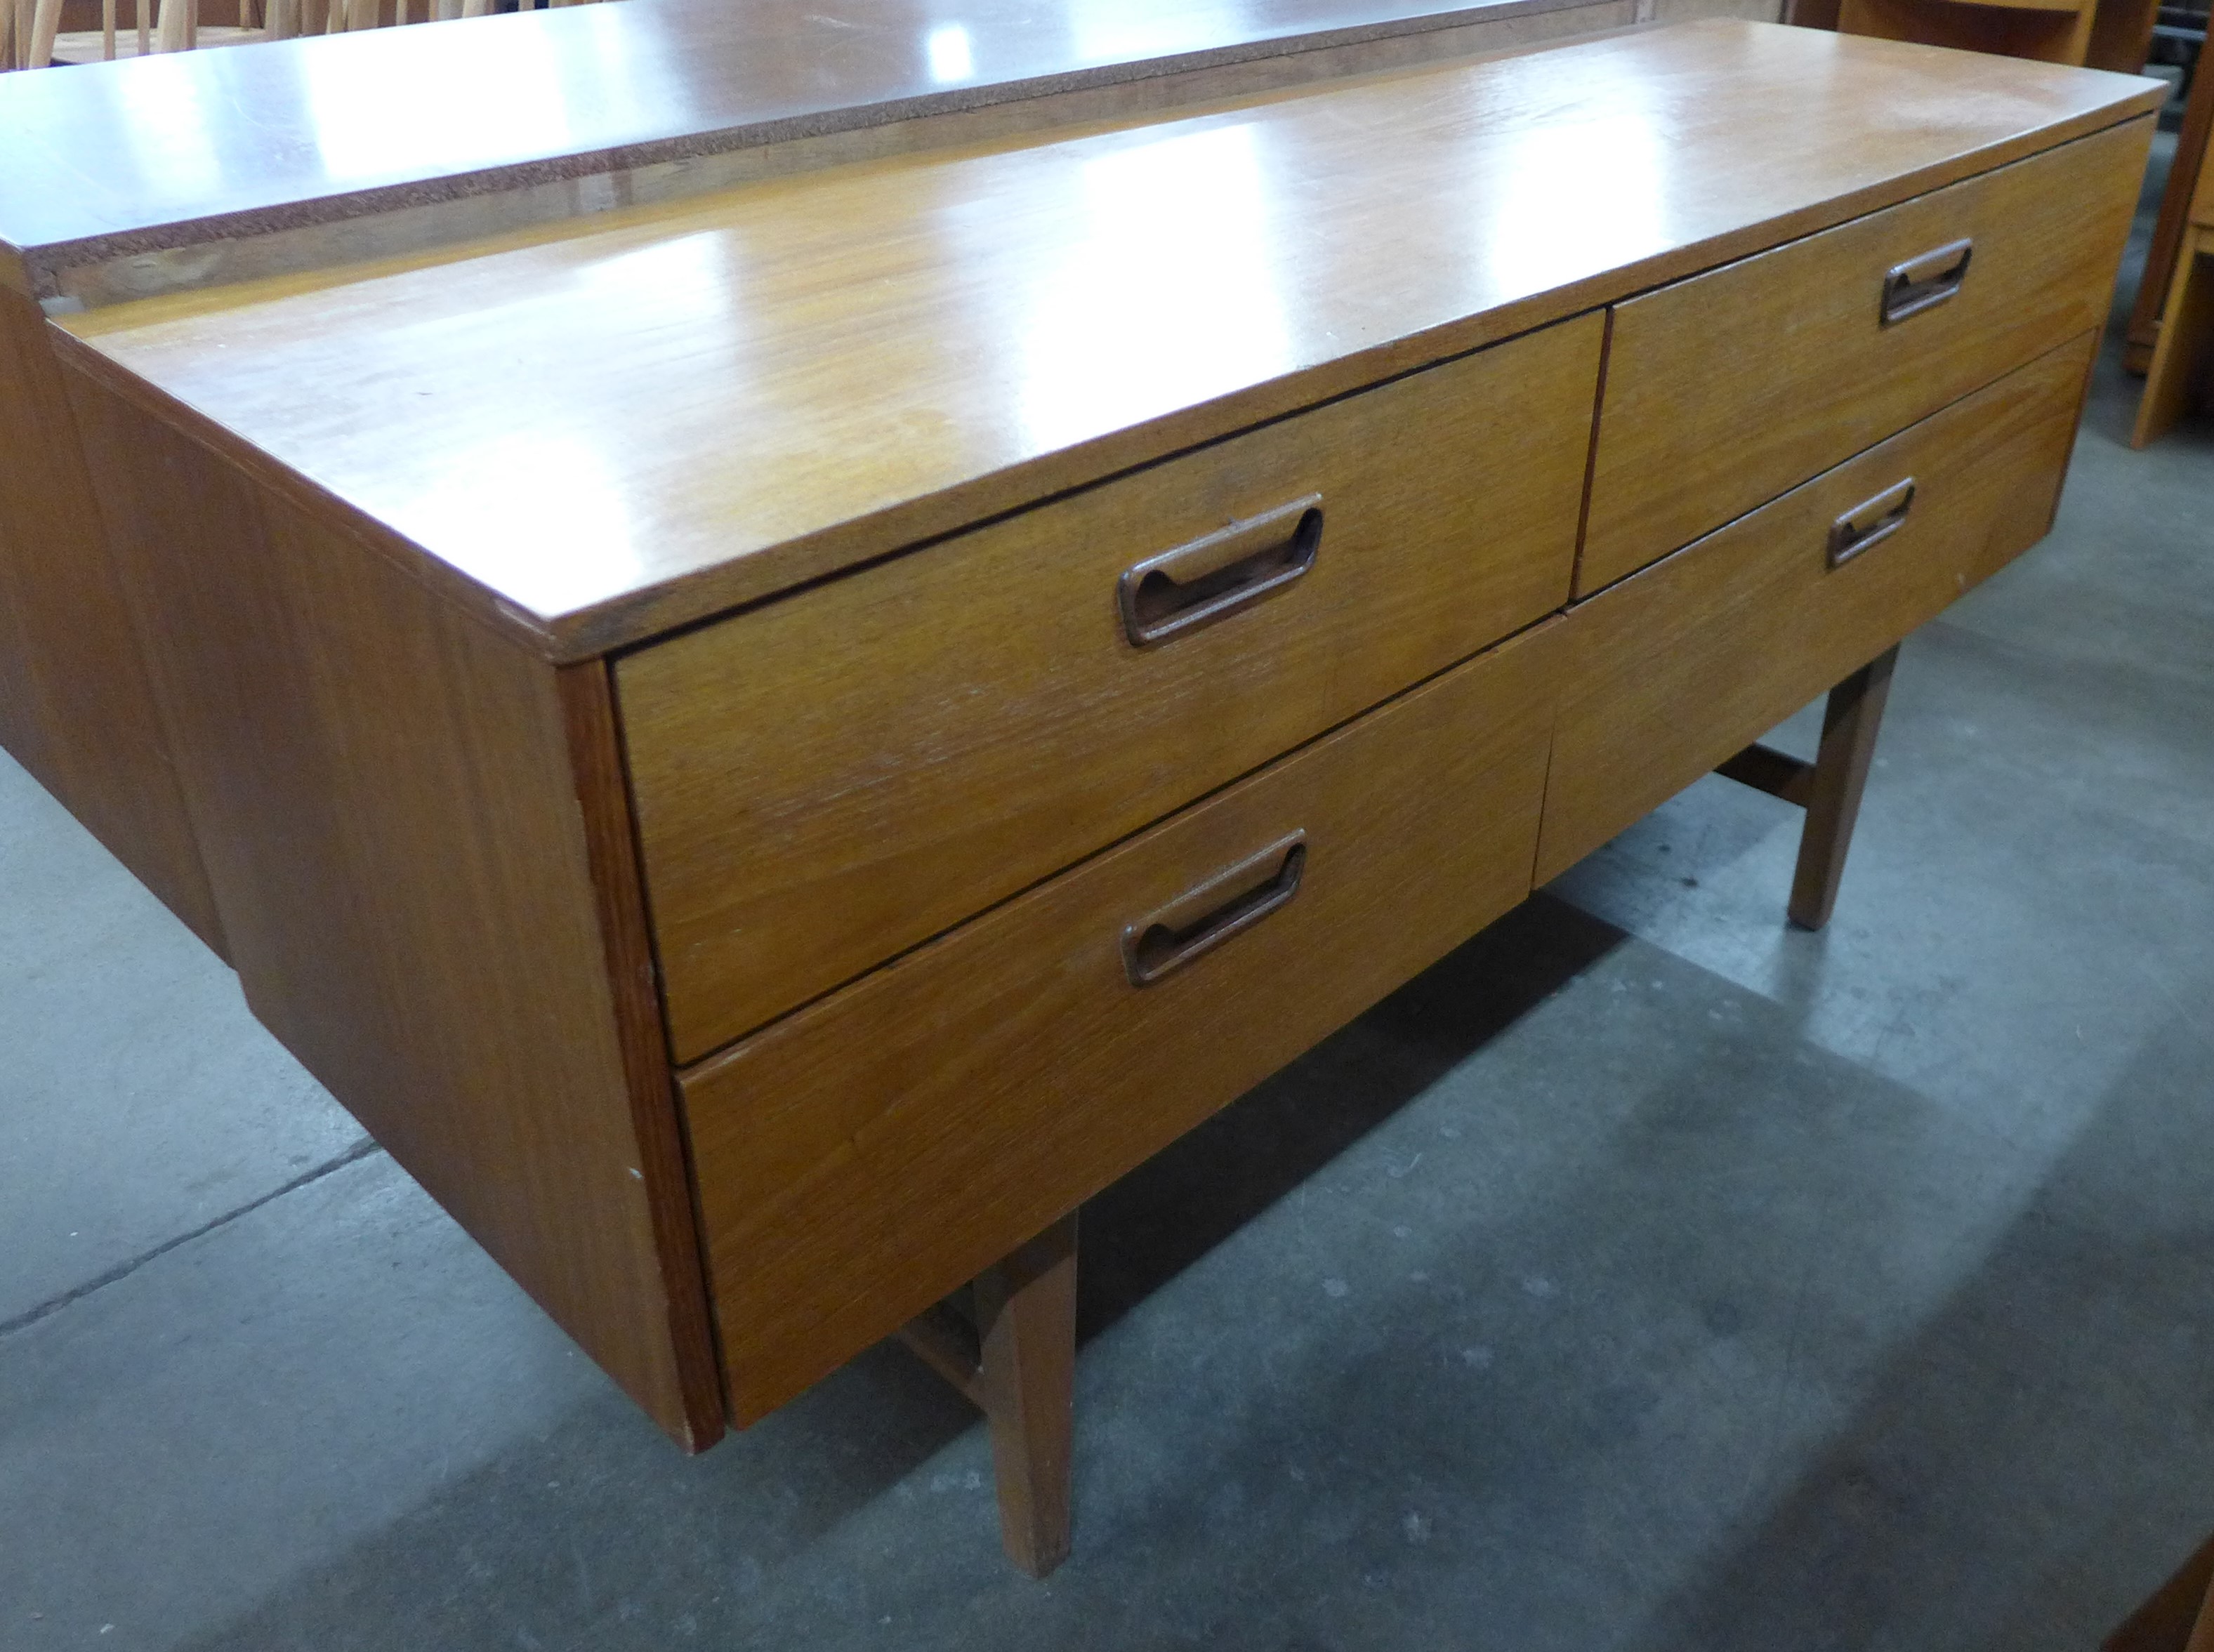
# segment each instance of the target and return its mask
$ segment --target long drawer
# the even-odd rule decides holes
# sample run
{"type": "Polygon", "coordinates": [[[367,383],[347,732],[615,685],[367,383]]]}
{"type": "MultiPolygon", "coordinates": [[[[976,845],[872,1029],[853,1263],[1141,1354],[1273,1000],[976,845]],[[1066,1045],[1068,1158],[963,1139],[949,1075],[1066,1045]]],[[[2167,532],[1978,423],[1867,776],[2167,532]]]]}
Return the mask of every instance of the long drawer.
{"type": "Polygon", "coordinates": [[[1559,622],[1552,621],[1469,663],[962,928],[778,1023],[682,1079],[711,1280],[734,1413],[756,1418],[925,1307],[1410,977],[1526,896],[1537,840],[1559,622]]]}
{"type": "Polygon", "coordinates": [[[681,1061],[696,1058],[1559,608],[1569,592],[1602,325],[1594,314],[1264,427],[717,624],[621,661],[617,676],[672,1041],[681,1061]]]}
{"type": "Polygon", "coordinates": [[[2139,119],[1623,303],[1613,310],[1578,594],[1596,590],[2083,332],[2102,325],[2145,157],[2151,123],[2139,119]]]}
{"type": "Polygon", "coordinates": [[[1563,620],[1564,693],[1557,720],[1538,866],[1538,882],[1555,876],[1938,612],[2041,537],[2051,525],[2096,336],[2089,333],[1575,609],[1563,620]]]}

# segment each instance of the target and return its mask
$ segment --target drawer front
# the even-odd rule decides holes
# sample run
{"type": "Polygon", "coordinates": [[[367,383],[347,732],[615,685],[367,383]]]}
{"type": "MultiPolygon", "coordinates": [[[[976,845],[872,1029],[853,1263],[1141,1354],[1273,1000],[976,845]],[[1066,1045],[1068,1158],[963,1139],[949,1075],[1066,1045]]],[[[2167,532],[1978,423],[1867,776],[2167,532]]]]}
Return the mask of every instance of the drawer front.
{"type": "Polygon", "coordinates": [[[2073,441],[2081,396],[2098,335],[2089,333],[1574,609],[1565,617],[1567,686],[1558,715],[1537,879],[1553,877],[1891,646],[2043,536],[2049,527],[2073,441]],[[1841,518],[1878,529],[1910,478],[1914,495],[1897,528],[1832,566],[1832,536],[1841,518]]]}
{"type": "Polygon", "coordinates": [[[2144,162],[2151,124],[2138,120],[1621,304],[1614,309],[1578,594],[1594,591],[2087,330],[2102,326],[2144,162]],[[1967,266],[1953,285],[1960,242],[1971,248],[1967,266]]]}
{"type": "Polygon", "coordinates": [[[714,1299],[735,1414],[757,1417],[888,1332],[1312,1045],[1525,897],[1537,841],[1558,621],[1506,644],[760,1033],[682,1080],[714,1299]]]}
{"type": "Polygon", "coordinates": [[[696,1058],[1530,623],[1567,601],[1603,327],[1596,314],[1410,376],[746,613],[621,662],[618,682],[672,1037],[680,1061],[696,1058]],[[1129,640],[1119,588],[1136,564],[1275,511],[1274,520],[1190,553],[1171,578],[1132,582],[1139,625],[1170,633],[1143,647],[1129,640]],[[1221,556],[1250,575],[1215,622],[1177,628],[1177,590],[1204,601],[1210,587],[1192,570],[1221,556]],[[1234,599],[1297,565],[1307,502],[1320,499],[1321,534],[1307,570],[1241,603],[1234,599]]]}

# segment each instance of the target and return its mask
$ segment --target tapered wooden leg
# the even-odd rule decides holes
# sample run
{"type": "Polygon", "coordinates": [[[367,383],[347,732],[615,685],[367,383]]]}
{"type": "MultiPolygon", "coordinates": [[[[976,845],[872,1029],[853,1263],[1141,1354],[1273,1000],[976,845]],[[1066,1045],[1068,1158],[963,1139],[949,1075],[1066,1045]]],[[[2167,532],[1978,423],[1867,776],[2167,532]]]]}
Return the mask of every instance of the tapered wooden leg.
{"type": "Polygon", "coordinates": [[[942,1304],[903,1328],[902,1338],[912,1350],[985,1411],[989,1424],[1004,1547],[1014,1563],[1034,1577],[1043,1577],[1068,1556],[1070,1545],[1077,1217],[1073,1212],[972,1282],[963,1302],[942,1304]]]}
{"type": "Polygon", "coordinates": [[[1076,1219],[1073,1212],[976,1281],[973,1288],[979,1334],[982,1398],[990,1424],[1003,1543],[1009,1557],[1032,1577],[1043,1577],[1066,1558],[1070,1550],[1073,1399],[1075,1334],[1076,1219]]]}
{"type": "Polygon", "coordinates": [[[2211,1539],[2100,1645],[2100,1652],[2214,1652],[2214,1539],[2211,1539]]]}
{"type": "Polygon", "coordinates": [[[1828,697],[1788,913],[1792,922],[1807,930],[1820,930],[1832,913],[1887,696],[1898,651],[1895,646],[1836,686],[1828,697]]]}
{"type": "Polygon", "coordinates": [[[1819,755],[1812,763],[1756,743],[1721,763],[1716,772],[1807,810],[1788,912],[1792,923],[1812,931],[1822,928],[1832,916],[1898,653],[1896,646],[1834,687],[1827,700],[1819,755]]]}

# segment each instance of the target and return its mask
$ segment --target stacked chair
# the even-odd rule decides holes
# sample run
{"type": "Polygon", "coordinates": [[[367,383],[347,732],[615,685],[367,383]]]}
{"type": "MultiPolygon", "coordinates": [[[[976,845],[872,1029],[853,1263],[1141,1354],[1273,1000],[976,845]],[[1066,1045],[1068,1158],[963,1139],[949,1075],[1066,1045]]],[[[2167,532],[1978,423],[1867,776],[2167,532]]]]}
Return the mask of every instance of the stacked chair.
{"type": "Polygon", "coordinates": [[[458,19],[505,10],[590,3],[587,0],[229,0],[222,21],[201,19],[201,0],[0,0],[0,70],[15,70],[345,32],[356,29],[458,19]]]}

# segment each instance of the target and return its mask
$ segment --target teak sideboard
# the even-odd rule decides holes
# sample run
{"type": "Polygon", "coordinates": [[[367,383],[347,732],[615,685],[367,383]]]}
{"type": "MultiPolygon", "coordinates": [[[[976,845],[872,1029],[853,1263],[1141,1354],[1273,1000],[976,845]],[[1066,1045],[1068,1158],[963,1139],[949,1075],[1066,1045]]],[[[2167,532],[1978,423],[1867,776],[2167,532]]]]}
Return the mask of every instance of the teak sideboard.
{"type": "Polygon", "coordinates": [[[227,945],[254,1012],[668,1431],[695,1447],[768,1412],[875,1341],[900,1331],[992,1415],[1010,1552],[1037,1571],[1065,1553],[1074,1217],[1080,1202],[1416,973],[1676,791],[1717,767],[1809,806],[1795,917],[1826,919],[1895,645],[2046,532],[2056,505],[2162,88],[2131,77],[1753,23],[1705,22],[1266,95],[1181,117],[835,168],[474,247],[64,317],[54,339],[227,945]],[[1821,759],[1799,765],[1754,743],[1764,729],[1833,688],[1821,759]]]}

